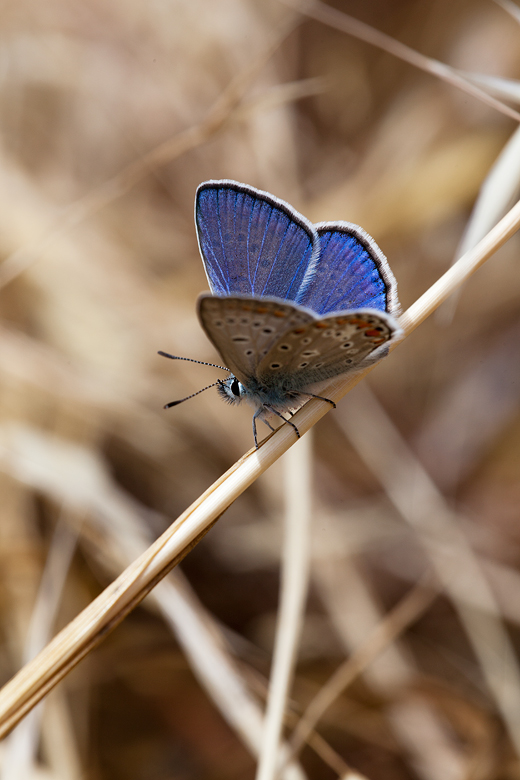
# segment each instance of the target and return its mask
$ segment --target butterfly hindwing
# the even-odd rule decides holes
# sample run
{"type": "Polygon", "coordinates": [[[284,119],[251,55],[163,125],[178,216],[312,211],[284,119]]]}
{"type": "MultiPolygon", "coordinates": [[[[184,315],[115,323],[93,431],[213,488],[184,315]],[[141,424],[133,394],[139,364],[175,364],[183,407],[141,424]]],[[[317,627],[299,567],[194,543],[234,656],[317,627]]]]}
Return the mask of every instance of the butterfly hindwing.
{"type": "Polygon", "coordinates": [[[216,295],[274,296],[282,299],[293,300],[302,293],[312,276],[312,271],[319,254],[319,241],[314,226],[287,203],[255,188],[229,180],[204,182],[197,190],[195,216],[200,249],[211,290],[216,295]]]}
{"type": "Polygon", "coordinates": [[[396,282],[383,253],[373,239],[359,226],[345,222],[329,222],[316,225],[321,247],[319,259],[315,267],[312,284],[297,300],[301,304],[322,316],[329,313],[360,308],[371,308],[389,312],[395,315],[398,311],[396,282]]]}
{"type": "Polygon", "coordinates": [[[277,384],[283,379],[283,384],[293,391],[301,390],[310,385],[355,369],[367,358],[369,354],[389,341],[396,331],[395,321],[385,313],[370,309],[360,309],[355,311],[341,313],[335,316],[317,319],[291,328],[271,347],[258,366],[257,373],[259,380],[269,386],[276,379],[277,384]]]}
{"type": "Polygon", "coordinates": [[[201,295],[198,301],[198,313],[203,328],[232,373],[246,386],[251,376],[257,376],[258,365],[284,332],[295,328],[304,327],[315,320],[311,314],[300,308],[280,300],[245,297],[201,295]]]}

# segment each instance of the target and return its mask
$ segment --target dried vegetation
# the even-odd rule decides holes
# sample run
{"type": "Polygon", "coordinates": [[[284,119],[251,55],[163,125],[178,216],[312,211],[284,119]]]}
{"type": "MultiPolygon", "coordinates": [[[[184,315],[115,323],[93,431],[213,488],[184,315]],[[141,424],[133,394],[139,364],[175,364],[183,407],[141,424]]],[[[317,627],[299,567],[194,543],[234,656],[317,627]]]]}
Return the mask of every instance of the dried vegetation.
{"type": "MultiPolygon", "coordinates": [[[[347,219],[369,230],[389,257],[405,309],[500,217],[517,193],[520,167],[516,125],[509,116],[411,65],[272,0],[235,0],[176,2],[21,0],[1,7],[0,155],[0,486],[0,676],[4,682],[85,606],[251,444],[250,413],[222,405],[212,391],[166,413],[161,405],[213,381],[213,369],[162,360],[157,349],[209,361],[217,358],[195,319],[195,299],[207,286],[197,249],[192,214],[195,187],[206,178],[233,178],[273,192],[315,220],[347,219]],[[467,228],[474,204],[485,181],[476,217],[467,228]]],[[[520,480],[519,239],[514,237],[467,285],[397,349],[315,429],[310,592],[295,678],[288,706],[285,755],[304,747],[282,775],[288,778],[371,780],[507,780],[520,777],[520,480]]],[[[269,674],[278,597],[284,486],[276,467],[245,492],[177,569],[0,745],[1,778],[60,780],[240,780],[253,777],[269,674]]],[[[514,102],[520,76],[520,29],[513,4],[483,1],[343,0],[335,5],[432,58],[448,63],[496,98],[514,102]]]]}

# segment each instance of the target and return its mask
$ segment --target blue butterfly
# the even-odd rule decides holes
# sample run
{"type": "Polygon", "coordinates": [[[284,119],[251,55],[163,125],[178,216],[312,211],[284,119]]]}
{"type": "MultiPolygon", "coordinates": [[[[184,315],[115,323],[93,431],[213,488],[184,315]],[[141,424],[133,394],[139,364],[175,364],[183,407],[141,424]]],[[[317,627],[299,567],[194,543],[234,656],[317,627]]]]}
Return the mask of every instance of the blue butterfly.
{"type": "MultiPolygon", "coordinates": [[[[325,222],[314,225],[287,203],[266,192],[231,180],[203,182],[197,189],[195,216],[199,245],[211,292],[199,296],[198,315],[203,328],[232,373],[225,379],[214,382],[225,401],[235,404],[245,400],[254,407],[253,430],[255,444],[258,448],[256,420],[261,419],[273,430],[268,420],[269,415],[278,416],[291,425],[299,437],[298,428],[283,415],[290,414],[307,398],[314,397],[336,404],[310,391],[324,380],[368,366],[385,355],[390,341],[399,337],[401,332],[395,318],[399,312],[396,282],[385,257],[373,239],[361,227],[345,222],[325,222]]],[[[168,403],[165,409],[181,402],[168,403]]]]}

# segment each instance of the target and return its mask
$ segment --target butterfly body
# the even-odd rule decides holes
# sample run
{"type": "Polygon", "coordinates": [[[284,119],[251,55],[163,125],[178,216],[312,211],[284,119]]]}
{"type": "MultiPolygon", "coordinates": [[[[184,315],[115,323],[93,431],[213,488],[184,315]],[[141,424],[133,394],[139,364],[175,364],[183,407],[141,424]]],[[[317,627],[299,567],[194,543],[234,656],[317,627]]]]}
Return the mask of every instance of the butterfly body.
{"type": "Polygon", "coordinates": [[[230,376],[217,382],[219,394],[230,403],[247,402],[254,407],[253,430],[257,447],[256,419],[261,419],[270,427],[270,415],[281,417],[298,431],[294,423],[284,418],[310,397],[323,398],[314,392],[323,381],[348,372],[359,370],[385,356],[390,341],[399,337],[400,330],[395,318],[399,311],[396,283],[385,257],[373,239],[358,226],[345,222],[327,222],[314,225],[284,201],[252,187],[229,180],[204,182],[197,190],[195,217],[200,250],[212,294],[203,294],[198,300],[198,315],[203,328],[231,372],[230,376]]]}
{"type": "Polygon", "coordinates": [[[222,355],[233,374],[219,384],[219,394],[230,403],[246,401],[255,408],[255,420],[259,418],[268,423],[269,414],[290,413],[304,401],[315,395],[315,385],[355,368],[360,369],[382,356],[393,330],[393,323],[390,317],[374,309],[360,309],[340,312],[326,317],[320,317],[307,308],[280,299],[245,296],[223,296],[201,295],[198,302],[199,317],[208,336],[222,355]]]}

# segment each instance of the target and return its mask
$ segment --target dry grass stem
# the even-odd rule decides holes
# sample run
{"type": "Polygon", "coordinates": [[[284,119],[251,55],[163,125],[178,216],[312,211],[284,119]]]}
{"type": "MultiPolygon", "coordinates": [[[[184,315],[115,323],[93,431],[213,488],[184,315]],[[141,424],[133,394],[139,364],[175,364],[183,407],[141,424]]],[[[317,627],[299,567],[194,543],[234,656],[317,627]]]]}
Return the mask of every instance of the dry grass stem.
{"type": "Polygon", "coordinates": [[[10,283],[40,258],[58,236],[79,224],[125,194],[143,179],[187,152],[207,142],[211,137],[220,132],[231,122],[242,120],[254,110],[263,110],[269,101],[275,104],[301,99],[323,88],[315,79],[303,84],[286,85],[273,95],[261,96],[245,106],[240,106],[245,94],[268,60],[299,23],[294,17],[284,23],[268,43],[267,47],[251,60],[249,66],[241,70],[219,96],[202,121],[169,139],[145,154],[101,185],[93,189],[84,197],[68,206],[63,214],[56,219],[56,224],[50,227],[45,235],[39,238],[30,246],[22,247],[4,260],[0,268],[0,289],[10,283]]]}
{"type": "MultiPolygon", "coordinates": [[[[332,750],[330,746],[316,731],[309,735],[308,744],[321,759],[340,777],[347,777],[351,771],[346,763],[336,751],[332,750]]],[[[283,762],[283,756],[280,756],[283,762]]],[[[367,780],[363,778],[361,780],[367,780]]]]}
{"type": "MultiPolygon", "coordinates": [[[[259,703],[249,689],[224,641],[219,627],[198,601],[186,582],[177,575],[170,574],[152,593],[165,619],[171,626],[195,673],[226,719],[256,759],[262,755],[266,721],[259,703]]],[[[284,780],[302,780],[305,776],[303,770],[291,756],[289,746],[280,740],[278,747],[278,760],[284,764],[281,776],[284,780]]]]}
{"type": "MultiPolygon", "coordinates": [[[[61,599],[66,579],[78,539],[78,530],[70,528],[65,518],[61,517],[54,532],[27,634],[24,652],[24,663],[29,662],[47,643],[53,632],[54,623],[61,599]]],[[[47,703],[33,710],[11,735],[5,746],[5,754],[2,765],[2,780],[16,780],[21,777],[25,777],[35,770],[35,758],[37,750],[42,719],[44,714],[43,708],[47,703]]],[[[65,754],[70,757],[67,765],[75,767],[74,772],[70,774],[71,780],[79,777],[79,761],[69,739],[69,747],[65,754]]],[[[51,701],[51,708],[67,707],[63,698],[59,696],[51,701]]],[[[53,734],[64,733],[62,728],[53,729],[53,734]]]]}
{"type": "MultiPolygon", "coordinates": [[[[232,502],[294,444],[295,437],[293,429],[282,425],[257,451],[251,450],[218,480],[188,509],[173,524],[147,551],[136,560],[32,661],[23,668],[0,692],[0,736],[7,734],[20,719],[133,609],[153,588],[192,548],[206,533],[232,502]]],[[[488,235],[454,265],[401,316],[401,323],[406,337],[460,285],[484,263],[520,226],[520,203],[517,203],[488,235]]],[[[302,435],[329,411],[330,404],[312,399],[293,418],[302,435]]],[[[336,402],[361,380],[364,373],[356,376],[333,381],[325,391],[328,397],[336,402]]]]}
{"type": "MultiPolygon", "coordinates": [[[[520,179],[520,128],[517,128],[500,154],[483,183],[462,237],[455,254],[455,261],[476,245],[493,227],[511,204],[517,192],[520,179]]],[[[461,288],[437,312],[437,319],[442,324],[447,325],[453,320],[461,288]]]]}
{"type": "Polygon", "coordinates": [[[291,740],[293,755],[297,754],[302,748],[311,732],[326,711],[349,685],[393,642],[428,609],[436,597],[436,592],[429,587],[430,577],[426,577],[423,582],[413,588],[385,617],[377,626],[368,638],[333,674],[308,706],[298,725],[294,730],[291,740]]]}
{"type": "MultiPolygon", "coordinates": [[[[10,450],[18,452],[18,468],[13,471],[13,459],[0,460],[0,465],[34,490],[44,492],[69,510],[71,519],[78,510],[78,500],[86,518],[81,527],[90,540],[91,553],[114,577],[152,544],[151,534],[146,522],[146,513],[115,485],[104,464],[94,453],[52,437],[19,428],[10,432],[10,450]],[[58,480],[54,478],[64,461],[68,464],[67,478],[58,480]],[[82,485],[80,498],[78,485],[82,485]]],[[[253,695],[233,656],[218,624],[203,606],[178,569],[169,575],[152,591],[148,605],[157,609],[174,634],[195,675],[229,724],[253,756],[257,757],[261,750],[264,716],[259,700],[253,695]]],[[[17,761],[27,761],[29,734],[34,743],[38,737],[37,724],[41,718],[38,710],[38,718],[31,718],[32,713],[19,725],[13,735],[20,746],[17,750],[17,761]]],[[[283,774],[284,780],[302,780],[302,769],[293,761],[289,761],[289,750],[286,744],[280,746],[281,760],[287,761],[283,774]]],[[[50,555],[48,568],[54,580],[59,579],[55,556],[50,555]]],[[[77,534],[76,522],[68,535],[72,540],[77,534]]],[[[4,772],[11,761],[6,755],[4,772]]],[[[70,748],[64,755],[71,755],[70,748]]],[[[68,776],[74,777],[72,770],[68,776]]]]}
{"type": "Polygon", "coordinates": [[[441,62],[425,56],[391,37],[364,23],[355,18],[317,0],[309,0],[303,4],[296,0],[282,0],[287,4],[299,11],[303,14],[344,32],[377,47],[422,70],[454,86],[516,121],[520,123],[520,114],[505,104],[493,98],[485,91],[480,89],[461,75],[454,69],[441,62]]]}
{"type": "MultiPolygon", "coordinates": [[[[520,442],[520,271],[517,235],[466,284],[469,275],[516,230],[519,218],[517,200],[519,177],[520,11],[511,0],[424,4],[416,0],[341,4],[324,1],[145,3],[126,0],[89,4],[22,0],[1,5],[0,112],[0,495],[0,734],[14,733],[0,744],[0,776],[44,780],[170,777],[243,780],[258,771],[287,780],[316,780],[326,773],[344,780],[450,780],[515,777],[519,772],[520,543],[518,478],[520,442]],[[312,221],[347,220],[366,228],[388,257],[399,284],[404,341],[334,413],[314,399],[294,417],[302,434],[313,429],[311,577],[301,634],[296,629],[306,581],[283,589],[294,601],[292,638],[277,639],[280,567],[295,564],[295,542],[282,563],[284,494],[278,457],[310,447],[306,436],[293,452],[294,430],[284,424],[251,453],[251,410],[221,404],[213,388],[177,409],[162,410],[166,402],[192,394],[222,374],[206,366],[161,360],[156,350],[222,364],[198,323],[193,301],[206,285],[193,225],[193,194],[200,181],[222,178],[246,182],[286,200],[312,221]],[[289,737],[312,698],[340,690],[321,687],[346,660],[347,686],[307,736],[301,756],[294,759],[289,737]],[[394,607],[433,569],[426,595],[432,602],[409,629],[384,634],[394,607]],[[65,521],[72,554],[65,583],[52,538],[65,521]],[[49,591],[44,570],[62,573],[49,591]],[[439,280],[453,257],[463,259],[439,280]]],[[[338,378],[319,391],[338,402],[364,375],[338,378]]],[[[300,466],[294,501],[308,486],[300,466]]]]}
{"type": "MultiPolygon", "coordinates": [[[[315,553],[313,569],[313,579],[326,608],[348,654],[359,647],[372,630],[384,619],[384,610],[378,602],[362,569],[360,560],[361,550],[334,548],[331,544],[329,549],[315,553]],[[351,608],[345,608],[346,597],[347,605],[351,608]]],[[[408,655],[400,645],[394,644],[367,669],[365,675],[367,681],[376,692],[386,695],[407,684],[413,679],[415,671],[408,655]]],[[[332,539],[340,537],[343,530],[336,517],[330,516],[323,507],[319,514],[321,535],[324,527],[332,539]]]]}
{"type": "MultiPolygon", "coordinates": [[[[390,702],[386,714],[389,727],[399,742],[409,753],[420,776],[428,780],[445,780],[452,775],[452,766],[463,767],[465,762],[461,753],[446,734],[445,725],[427,696],[415,691],[410,695],[405,693],[420,680],[419,671],[406,645],[398,640],[388,646],[363,672],[364,681],[376,695],[390,702]]],[[[363,550],[350,549],[338,549],[338,545],[331,544],[314,558],[313,578],[348,657],[359,648],[384,619],[385,610],[362,568],[363,550]]],[[[337,517],[331,516],[323,506],[319,514],[321,536],[325,527],[334,539],[345,539],[344,529],[339,525],[337,517]]],[[[430,586],[438,585],[432,581],[430,586]]]]}
{"type": "Polygon", "coordinates": [[[456,259],[464,254],[478,243],[497,222],[511,204],[517,192],[520,179],[520,127],[513,134],[503,149],[482,185],[480,192],[462,239],[457,249],[456,259]]]}
{"type": "Polygon", "coordinates": [[[430,478],[419,463],[374,397],[367,390],[362,399],[354,396],[349,397],[350,415],[341,419],[341,425],[362,457],[384,485],[387,494],[402,515],[418,534],[438,578],[455,607],[480,664],[483,676],[507,728],[512,742],[520,756],[520,670],[512,643],[503,624],[499,607],[478,559],[468,542],[460,525],[430,478]],[[469,593],[478,603],[477,607],[470,603],[469,593]],[[414,486],[412,499],[409,485],[414,486]],[[504,687],[504,676],[510,683],[504,687]]]}
{"type": "Polygon", "coordinates": [[[511,0],[495,0],[496,4],[500,6],[508,13],[518,22],[520,23],[520,10],[518,6],[511,0]]]}
{"type": "Polygon", "coordinates": [[[278,766],[280,762],[279,745],[281,738],[285,712],[296,661],[308,587],[311,531],[312,461],[312,435],[304,438],[288,451],[284,458],[286,503],[285,514],[285,535],[282,562],[280,603],[265,720],[262,749],[256,775],[257,780],[274,780],[278,773],[278,766]]]}
{"type": "Polygon", "coordinates": [[[505,100],[509,100],[518,105],[520,102],[520,83],[518,80],[508,79],[477,73],[467,72],[463,74],[465,78],[474,83],[478,86],[483,88],[490,94],[505,100]]]}
{"type": "Polygon", "coordinates": [[[478,269],[495,252],[517,231],[520,225],[520,202],[517,202],[492,230],[479,242],[477,246],[467,252],[404,313],[400,319],[401,326],[407,335],[415,329],[478,269]]]}

